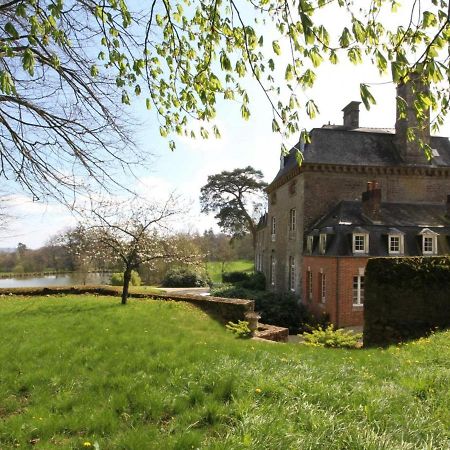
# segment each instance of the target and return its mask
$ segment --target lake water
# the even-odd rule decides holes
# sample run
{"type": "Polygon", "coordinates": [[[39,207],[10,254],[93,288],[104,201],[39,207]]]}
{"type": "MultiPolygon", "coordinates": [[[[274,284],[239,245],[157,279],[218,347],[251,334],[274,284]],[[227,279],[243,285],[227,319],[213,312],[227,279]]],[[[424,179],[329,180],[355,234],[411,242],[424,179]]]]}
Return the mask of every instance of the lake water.
{"type": "Polygon", "coordinates": [[[111,275],[107,273],[90,273],[86,274],[82,273],[72,273],[70,274],[64,274],[50,275],[39,277],[24,277],[0,279],[0,288],[34,287],[59,286],[84,285],[89,285],[109,284],[111,275]]]}

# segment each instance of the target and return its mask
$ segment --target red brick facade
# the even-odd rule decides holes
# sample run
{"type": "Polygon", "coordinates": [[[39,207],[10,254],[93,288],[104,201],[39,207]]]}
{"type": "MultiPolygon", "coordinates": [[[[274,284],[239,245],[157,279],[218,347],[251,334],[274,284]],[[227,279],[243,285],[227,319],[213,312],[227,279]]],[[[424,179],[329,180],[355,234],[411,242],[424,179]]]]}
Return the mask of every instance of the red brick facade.
{"type": "MultiPolygon", "coordinates": [[[[328,314],[330,320],[336,327],[359,326],[363,326],[363,305],[354,305],[354,277],[363,276],[364,270],[368,260],[368,257],[338,257],[316,256],[304,256],[303,261],[303,294],[302,296],[304,304],[318,317],[328,314]],[[325,277],[325,301],[322,301],[322,280],[323,274],[325,277]],[[312,295],[311,297],[310,282],[312,277],[312,295]],[[310,276],[308,272],[312,272],[310,276]]],[[[361,297],[360,300],[363,304],[363,288],[360,293],[361,297]]]]}

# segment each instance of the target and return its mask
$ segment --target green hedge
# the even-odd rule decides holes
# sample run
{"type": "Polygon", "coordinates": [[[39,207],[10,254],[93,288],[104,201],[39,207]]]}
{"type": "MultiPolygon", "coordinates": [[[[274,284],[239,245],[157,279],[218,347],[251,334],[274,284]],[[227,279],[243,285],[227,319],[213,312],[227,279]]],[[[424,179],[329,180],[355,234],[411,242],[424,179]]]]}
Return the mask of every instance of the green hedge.
{"type": "Polygon", "coordinates": [[[364,338],[364,345],[373,346],[383,346],[423,336],[437,328],[442,329],[450,327],[450,257],[444,257],[378,258],[370,259],[367,265],[365,275],[364,338]]]}

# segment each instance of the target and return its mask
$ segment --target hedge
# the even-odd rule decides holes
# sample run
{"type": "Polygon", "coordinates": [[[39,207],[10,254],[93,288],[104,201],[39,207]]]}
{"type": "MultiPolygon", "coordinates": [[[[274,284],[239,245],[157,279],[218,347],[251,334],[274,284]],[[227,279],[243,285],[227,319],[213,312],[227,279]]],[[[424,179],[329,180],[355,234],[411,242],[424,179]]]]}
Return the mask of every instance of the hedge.
{"type": "Polygon", "coordinates": [[[383,346],[421,337],[426,335],[436,328],[443,329],[450,327],[450,257],[446,256],[438,257],[410,257],[388,258],[374,258],[369,260],[365,272],[364,341],[364,345],[371,346],[383,346]]]}

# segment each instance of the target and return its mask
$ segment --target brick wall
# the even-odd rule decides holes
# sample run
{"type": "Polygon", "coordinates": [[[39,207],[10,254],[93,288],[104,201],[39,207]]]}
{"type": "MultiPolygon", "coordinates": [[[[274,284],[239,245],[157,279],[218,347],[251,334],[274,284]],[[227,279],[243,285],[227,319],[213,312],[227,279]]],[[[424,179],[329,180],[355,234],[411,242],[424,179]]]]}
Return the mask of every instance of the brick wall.
{"type": "Polygon", "coordinates": [[[331,322],[339,327],[354,326],[363,326],[363,306],[353,306],[353,277],[360,274],[360,269],[365,268],[368,258],[360,257],[337,257],[315,256],[304,256],[303,267],[303,280],[305,280],[302,291],[303,295],[303,302],[318,318],[324,314],[328,314],[331,322]],[[320,272],[326,275],[326,299],[325,303],[321,303],[320,272]],[[312,271],[312,280],[313,294],[311,302],[308,297],[308,270],[312,271]]]}

